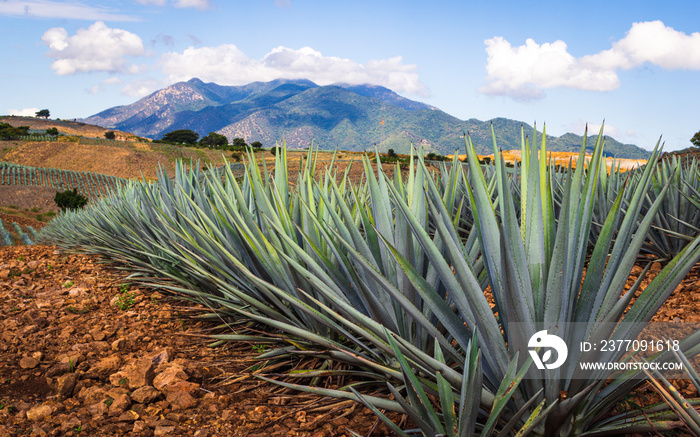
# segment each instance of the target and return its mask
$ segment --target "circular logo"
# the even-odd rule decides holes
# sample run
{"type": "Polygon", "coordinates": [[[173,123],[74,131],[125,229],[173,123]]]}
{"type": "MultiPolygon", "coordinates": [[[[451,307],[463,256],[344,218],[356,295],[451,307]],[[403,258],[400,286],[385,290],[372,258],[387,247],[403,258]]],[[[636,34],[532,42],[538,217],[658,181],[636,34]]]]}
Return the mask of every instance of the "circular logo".
{"type": "Polygon", "coordinates": [[[565,361],[568,355],[568,349],[563,339],[555,335],[548,334],[546,329],[535,333],[530,339],[528,343],[529,352],[532,357],[535,364],[538,369],[555,369],[561,366],[565,361]],[[552,350],[556,351],[556,360],[549,362],[552,358],[552,350]],[[539,354],[537,350],[539,348],[539,354]]]}

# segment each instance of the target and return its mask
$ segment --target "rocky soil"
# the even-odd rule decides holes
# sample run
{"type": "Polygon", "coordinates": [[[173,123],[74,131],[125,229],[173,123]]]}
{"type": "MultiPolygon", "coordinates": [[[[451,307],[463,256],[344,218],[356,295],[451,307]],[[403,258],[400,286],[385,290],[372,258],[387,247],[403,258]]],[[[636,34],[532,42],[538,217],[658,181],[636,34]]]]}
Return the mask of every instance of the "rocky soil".
{"type": "Polygon", "coordinates": [[[105,267],[92,257],[64,254],[50,246],[16,246],[0,250],[0,437],[20,435],[43,436],[114,436],[123,435],[146,436],[180,435],[197,436],[349,436],[351,429],[363,435],[389,435],[369,411],[352,403],[335,401],[295,392],[256,379],[253,374],[266,370],[255,358],[254,345],[243,343],[212,347],[199,334],[213,325],[191,318],[202,310],[155,291],[130,284],[125,274],[105,267]]]}

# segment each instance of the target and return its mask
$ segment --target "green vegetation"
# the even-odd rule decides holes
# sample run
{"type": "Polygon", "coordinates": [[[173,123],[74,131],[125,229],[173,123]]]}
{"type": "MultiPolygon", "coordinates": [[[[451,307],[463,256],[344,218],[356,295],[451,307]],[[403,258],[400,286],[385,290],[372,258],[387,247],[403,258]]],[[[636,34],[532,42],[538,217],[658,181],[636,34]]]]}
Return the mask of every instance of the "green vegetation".
{"type": "Polygon", "coordinates": [[[700,147],[700,130],[693,135],[693,136],[690,141],[696,147],[700,147]]]}
{"type": "MultiPolygon", "coordinates": [[[[330,164],[325,174],[317,174],[317,156],[310,150],[293,184],[288,176],[286,148],[275,148],[275,175],[255,165],[247,166],[241,180],[229,166],[208,171],[178,163],[173,179],[163,172],[156,183],[132,183],[87,210],[63,213],[41,232],[41,240],[70,249],[101,255],[139,270],[140,280],[199,301],[230,321],[245,319],[262,325],[212,337],[216,340],[256,342],[272,345],[259,359],[282,361],[313,355],[338,364],[324,368],[323,375],[360,377],[363,383],[334,389],[312,386],[316,374],[291,374],[299,383],[272,381],[285,387],[362,402],[399,435],[409,434],[388,420],[382,410],[405,412],[425,436],[511,435],[566,436],[664,432],[680,426],[672,406],[654,406],[636,414],[612,411],[647,381],[641,371],[623,373],[605,369],[583,374],[577,367],[583,352],[571,347],[568,359],[557,370],[541,371],[534,366],[528,341],[543,331],[577,345],[585,341],[634,339],[700,257],[700,237],[687,236],[654,280],[646,281],[647,267],[631,290],[627,285],[631,270],[649,240],[658,212],[674,201],[656,165],[648,165],[632,173],[606,172],[602,134],[595,140],[590,164],[561,170],[538,159],[546,154],[546,144],[534,130],[530,138],[520,131],[522,164],[506,167],[493,140],[494,162],[481,166],[471,137],[464,138],[468,165],[441,163],[440,173],[429,170],[421,153],[408,155],[407,173],[391,178],[364,156],[364,181],[355,184],[330,164]],[[393,398],[368,396],[369,391],[386,390],[393,398]],[[529,144],[542,144],[541,152],[529,144]]],[[[680,342],[681,353],[691,357],[700,352],[700,330],[680,342]]],[[[624,349],[601,353],[599,362],[625,361],[624,349]]],[[[675,359],[670,351],[653,357],[658,363],[675,359]]],[[[582,161],[589,142],[585,135],[578,158],[582,161]]],[[[650,161],[655,164],[660,152],[654,150],[650,161]]],[[[693,200],[700,199],[691,189],[687,195],[693,200]]],[[[678,177],[698,177],[677,171],[678,177]]]]}
{"type": "Polygon", "coordinates": [[[0,123],[0,140],[13,140],[19,138],[19,137],[28,135],[30,129],[26,126],[14,127],[7,123],[0,123]]]}
{"type": "MultiPolygon", "coordinates": [[[[199,145],[203,146],[214,147],[220,147],[228,145],[228,139],[223,135],[219,134],[215,132],[211,132],[206,136],[199,141],[199,145]]],[[[234,144],[235,146],[235,139],[234,144]]]]}
{"type": "Polygon", "coordinates": [[[115,132],[111,131],[108,131],[104,133],[104,137],[109,140],[114,140],[116,139],[116,135],[115,132]]]}
{"type": "Polygon", "coordinates": [[[248,146],[245,140],[245,139],[237,137],[236,139],[235,137],[231,145],[237,148],[241,148],[244,149],[248,146]]]}
{"type": "Polygon", "coordinates": [[[60,192],[57,192],[54,198],[54,201],[63,211],[68,210],[74,210],[82,208],[88,203],[88,198],[80,194],[75,188],[72,190],[68,190],[60,192]]]}
{"type": "Polygon", "coordinates": [[[47,109],[42,109],[35,113],[35,116],[38,118],[43,118],[48,119],[50,116],[50,111],[47,109]]]}
{"type": "Polygon", "coordinates": [[[134,305],[135,301],[135,294],[128,292],[129,284],[121,284],[118,293],[118,297],[115,304],[120,310],[125,311],[129,309],[134,305]]]}
{"type": "Polygon", "coordinates": [[[195,145],[199,138],[199,134],[191,130],[187,129],[179,129],[167,133],[162,137],[161,142],[177,144],[182,144],[195,145]]]}
{"type": "MultiPolygon", "coordinates": [[[[0,162],[0,185],[18,185],[43,186],[55,188],[61,191],[76,190],[85,197],[97,198],[104,195],[126,183],[126,179],[89,172],[80,172],[51,168],[42,168],[25,166],[6,162],[0,162]]],[[[50,216],[54,213],[49,213],[44,214],[50,216]]]]}

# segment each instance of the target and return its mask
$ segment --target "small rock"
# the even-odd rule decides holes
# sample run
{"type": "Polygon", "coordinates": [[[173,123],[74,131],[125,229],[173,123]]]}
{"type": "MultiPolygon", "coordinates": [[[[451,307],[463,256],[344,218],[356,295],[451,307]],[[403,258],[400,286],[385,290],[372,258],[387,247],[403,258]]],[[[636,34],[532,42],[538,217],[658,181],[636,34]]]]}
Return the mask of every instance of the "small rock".
{"type": "Polygon", "coordinates": [[[130,389],[134,389],[149,385],[154,381],[154,374],[152,361],[147,358],[140,358],[129,363],[120,371],[110,376],[110,381],[113,385],[117,386],[121,385],[123,380],[126,380],[126,383],[130,389]]]}
{"type": "Polygon", "coordinates": [[[39,361],[37,358],[33,357],[23,357],[22,359],[21,357],[19,364],[21,368],[26,369],[31,369],[35,368],[39,365],[39,361]]]}
{"type": "Polygon", "coordinates": [[[106,376],[118,370],[122,362],[121,354],[114,354],[101,360],[90,369],[88,373],[89,377],[96,378],[94,377],[106,376]]]}
{"type": "Polygon", "coordinates": [[[97,386],[91,386],[83,389],[78,392],[77,398],[83,401],[83,403],[87,405],[91,405],[99,402],[103,402],[106,398],[106,390],[97,386]]]}
{"type": "Polygon", "coordinates": [[[158,390],[151,386],[145,386],[137,389],[131,394],[131,399],[135,402],[142,404],[146,404],[150,403],[157,398],[161,394],[158,390]]]}
{"type": "Polygon", "coordinates": [[[63,432],[67,432],[71,430],[74,430],[82,426],[82,422],[76,417],[72,417],[61,423],[61,429],[63,432]]]}
{"type": "Polygon", "coordinates": [[[187,381],[188,375],[184,371],[182,367],[178,365],[172,365],[166,369],[162,372],[157,375],[153,381],[153,385],[156,389],[161,390],[165,387],[180,381],[187,381]]]}
{"type": "Polygon", "coordinates": [[[87,289],[83,287],[80,287],[77,286],[73,287],[68,290],[68,294],[73,297],[85,295],[87,294],[87,289]]]}
{"type": "Polygon", "coordinates": [[[53,366],[46,372],[46,376],[50,378],[56,377],[66,373],[71,372],[71,367],[69,363],[60,363],[54,366],[53,366]]]}
{"type": "Polygon", "coordinates": [[[35,358],[40,361],[43,359],[43,352],[39,351],[32,353],[32,357],[35,358]]]}
{"type": "Polygon", "coordinates": [[[111,345],[112,350],[117,351],[122,351],[126,349],[128,345],[126,339],[121,338],[112,342],[111,345]]]}
{"type": "Polygon", "coordinates": [[[154,436],[158,437],[159,436],[165,436],[174,432],[175,430],[175,426],[171,426],[157,425],[154,431],[154,436]]]}
{"type": "Polygon", "coordinates": [[[96,402],[88,407],[88,413],[92,415],[93,417],[97,417],[97,416],[101,417],[105,416],[108,412],[108,406],[104,403],[106,402],[96,402]]]}
{"type": "Polygon", "coordinates": [[[26,413],[27,419],[31,421],[38,422],[43,420],[50,416],[55,410],[51,406],[44,404],[37,406],[32,408],[26,413]]]}
{"type": "Polygon", "coordinates": [[[142,433],[148,429],[148,427],[145,421],[143,420],[138,420],[134,422],[134,426],[132,430],[132,432],[136,434],[141,433],[142,433]]]}
{"type": "Polygon", "coordinates": [[[140,417],[138,413],[133,410],[127,410],[119,416],[117,420],[120,422],[133,422],[139,419],[140,417]]]}
{"type": "Polygon", "coordinates": [[[96,328],[95,328],[91,330],[90,329],[89,333],[95,341],[100,341],[105,340],[106,336],[100,329],[96,328]]]}
{"type": "Polygon", "coordinates": [[[131,406],[131,401],[128,395],[124,394],[114,399],[109,408],[109,416],[114,417],[119,416],[131,406]]]}
{"type": "Polygon", "coordinates": [[[70,353],[72,354],[67,354],[61,357],[60,362],[63,363],[71,364],[74,366],[76,366],[81,363],[84,359],[83,355],[79,353],[70,353]]]}
{"type": "MultiPolygon", "coordinates": [[[[31,436],[42,437],[46,436],[48,435],[46,431],[39,426],[38,424],[34,424],[32,427],[31,436]]],[[[6,435],[10,435],[9,433],[6,435]]]]}
{"type": "Polygon", "coordinates": [[[71,397],[76,384],[78,380],[78,375],[75,373],[67,373],[57,378],[56,389],[57,393],[61,398],[65,399],[71,397]]]}
{"type": "Polygon", "coordinates": [[[162,363],[166,363],[172,360],[174,356],[174,349],[171,347],[167,347],[149,356],[153,363],[154,367],[158,367],[162,363]]]}
{"type": "Polygon", "coordinates": [[[35,260],[34,260],[27,262],[27,268],[33,270],[34,270],[39,267],[39,262],[35,260]]]}
{"type": "Polygon", "coordinates": [[[195,406],[197,402],[193,395],[199,390],[199,384],[184,381],[180,381],[173,384],[166,386],[164,390],[166,395],[166,400],[170,403],[173,410],[179,410],[188,409],[195,406]]]}

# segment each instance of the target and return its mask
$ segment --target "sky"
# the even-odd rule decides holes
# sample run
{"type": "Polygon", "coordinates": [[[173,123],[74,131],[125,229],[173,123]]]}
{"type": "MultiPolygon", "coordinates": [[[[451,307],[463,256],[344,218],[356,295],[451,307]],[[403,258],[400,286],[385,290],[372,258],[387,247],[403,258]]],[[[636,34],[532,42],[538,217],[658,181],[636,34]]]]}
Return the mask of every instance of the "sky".
{"type": "Polygon", "coordinates": [[[169,85],[195,77],[222,85],[238,85],[281,78],[305,78],[323,86],[338,82],[380,84],[410,99],[425,102],[463,120],[505,117],[546,127],[547,133],[558,136],[568,132],[583,134],[586,124],[595,134],[604,122],[606,135],[651,150],[660,138],[666,151],[690,147],[690,139],[700,126],[700,1],[648,0],[565,1],[327,0],[169,0],[95,1],[77,0],[0,0],[0,114],[32,115],[40,109],[49,109],[53,118],[70,119],[87,117],[113,106],[126,105],[169,85]]]}

